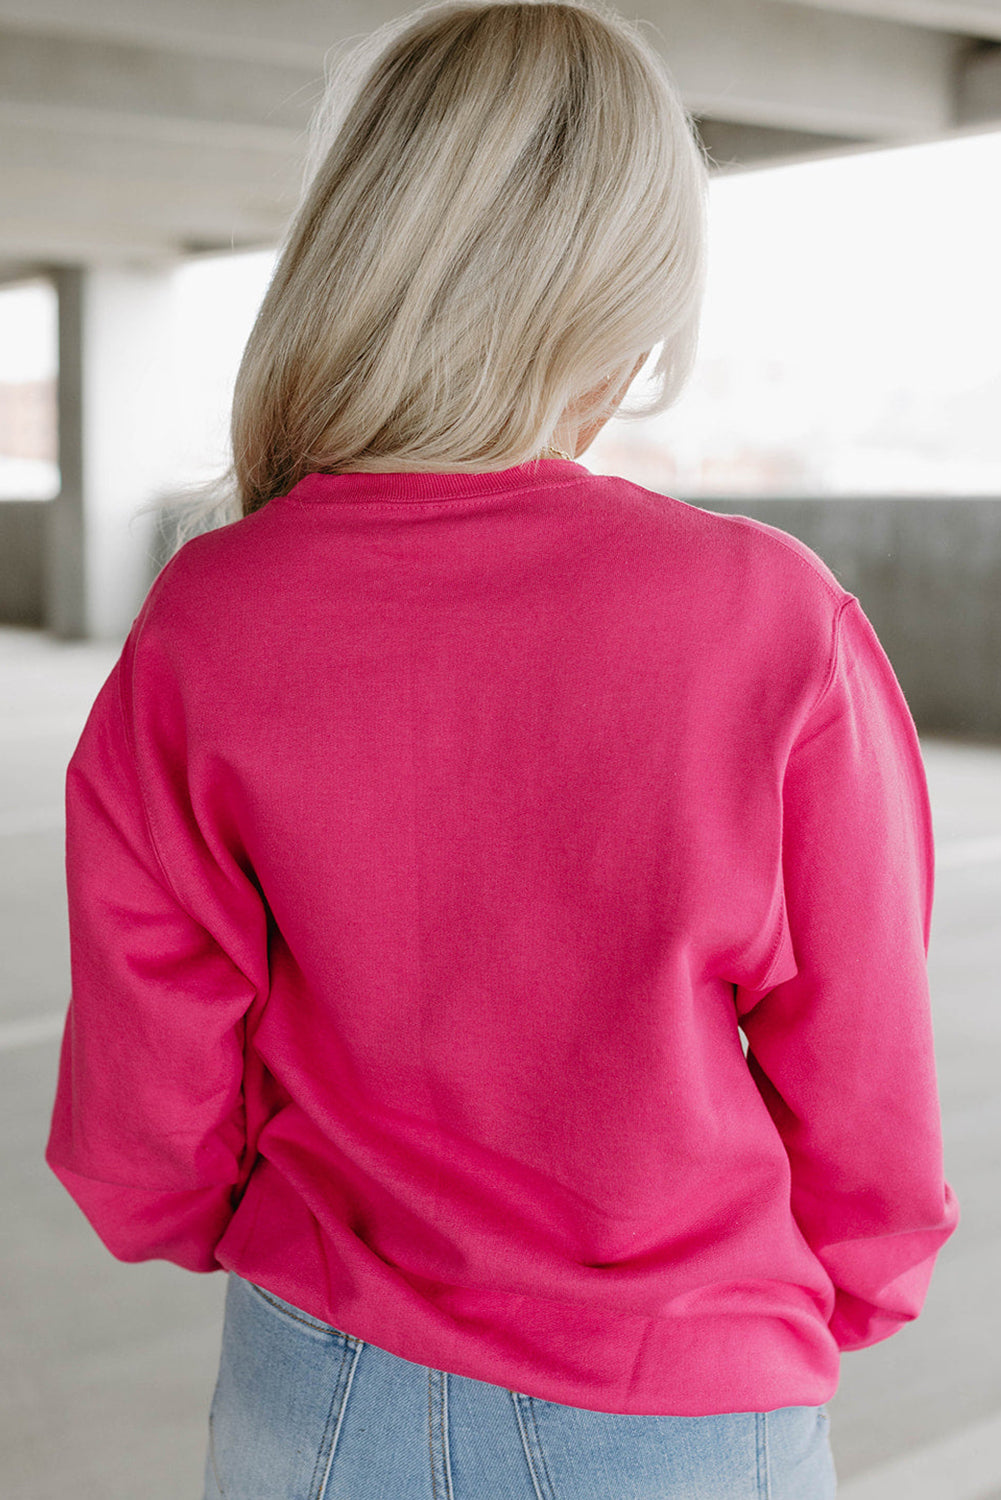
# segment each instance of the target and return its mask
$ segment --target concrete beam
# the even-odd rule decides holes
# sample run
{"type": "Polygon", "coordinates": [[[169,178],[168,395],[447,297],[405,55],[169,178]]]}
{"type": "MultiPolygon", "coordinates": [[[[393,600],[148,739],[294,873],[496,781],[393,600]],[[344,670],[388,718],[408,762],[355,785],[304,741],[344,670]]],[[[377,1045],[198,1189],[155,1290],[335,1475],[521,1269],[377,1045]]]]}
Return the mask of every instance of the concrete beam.
{"type": "Polygon", "coordinates": [[[647,0],[644,12],[690,108],[697,114],[744,123],[890,142],[945,131],[953,121],[956,74],[966,45],[963,39],[946,34],[767,0],[689,0],[668,4],[647,0]]]}
{"type": "Polygon", "coordinates": [[[48,274],[48,267],[45,261],[36,255],[24,259],[9,258],[0,259],[0,287],[22,283],[48,274]]]}
{"type": "Polygon", "coordinates": [[[120,250],[156,258],[212,246],[241,248],[278,241],[288,219],[274,195],[268,200],[256,194],[252,185],[237,184],[225,193],[208,183],[191,183],[186,192],[172,195],[158,181],[126,183],[105,180],[95,174],[77,178],[67,172],[0,169],[0,199],[5,205],[0,221],[0,257],[64,261],[58,247],[86,242],[118,259],[120,250]]]}
{"type": "MultiPolygon", "coordinates": [[[[1001,0],[794,0],[795,4],[833,11],[880,18],[917,26],[965,34],[973,38],[1001,39],[1001,0]]],[[[772,0],[772,3],[787,4],[791,0],[772,0]]]]}
{"type": "Polygon", "coordinates": [[[277,242],[296,203],[301,180],[301,150],[221,145],[214,137],[198,146],[193,140],[137,139],[122,122],[91,121],[74,132],[51,120],[32,126],[2,118],[0,110],[0,203],[0,257],[42,258],[61,263],[93,259],[146,259],[207,247],[246,247],[277,242]]]}
{"type": "MultiPolygon", "coordinates": [[[[298,194],[308,118],[322,86],[324,46],[349,34],[350,11],[332,18],[326,0],[290,0],[278,8],[266,0],[175,0],[159,8],[135,0],[0,0],[0,240],[0,257],[80,263],[92,258],[142,261],[193,250],[273,244],[280,238],[298,194]],[[291,44],[296,62],[276,43],[279,30],[291,44]]],[[[666,57],[688,107],[707,123],[707,144],[722,171],[822,156],[856,147],[935,139],[976,122],[1001,120],[1001,91],[994,62],[960,36],[835,11],[810,0],[645,0],[640,22],[666,57]]],[[[390,13],[387,0],[377,0],[354,34],[370,30],[390,13]]]]}
{"type": "MultiPolygon", "coordinates": [[[[138,138],[126,122],[89,119],[70,130],[63,121],[44,117],[31,124],[5,117],[0,107],[0,180],[8,174],[54,174],[106,182],[109,192],[119,190],[123,199],[144,184],[164,194],[168,201],[181,202],[190,194],[196,204],[205,192],[233,201],[294,203],[301,183],[302,147],[293,142],[267,146],[220,142],[212,133],[206,138],[138,138]]],[[[0,200],[6,207],[10,200],[3,196],[0,200]]]]}
{"type": "Polygon", "coordinates": [[[964,69],[957,101],[957,120],[960,125],[993,122],[1001,129],[1001,44],[980,47],[969,58],[964,69]]]}
{"type": "Polygon", "coordinates": [[[877,143],[862,142],[844,137],[807,132],[783,130],[711,119],[698,119],[697,123],[700,135],[709,154],[716,175],[728,175],[734,172],[827,158],[874,149],[877,143]]]}
{"type": "Polygon", "coordinates": [[[67,0],[0,0],[0,23],[55,36],[84,37],[116,43],[137,44],[173,52],[219,58],[252,59],[292,66],[315,67],[328,47],[341,38],[368,32],[399,11],[386,0],[338,0],[335,13],[327,0],[283,0],[280,6],[272,0],[164,0],[159,5],[143,0],[67,0]]]}
{"type": "MultiPolygon", "coordinates": [[[[105,222],[96,214],[86,222],[54,221],[51,216],[5,213],[0,219],[0,258],[33,256],[41,260],[50,268],[97,263],[150,266],[175,263],[178,253],[172,240],[168,245],[163,236],[151,235],[146,226],[130,221],[105,222]]],[[[191,242],[191,250],[257,248],[259,242],[235,243],[205,239],[191,242]]],[[[274,240],[270,239],[259,246],[264,248],[274,240]]]]}
{"type": "MultiPolygon", "coordinates": [[[[779,127],[853,136],[895,139],[945,127],[951,122],[955,71],[962,39],[944,32],[775,0],[645,0],[629,12],[651,26],[651,40],[660,44],[689,107],[703,115],[779,127]]],[[[320,76],[326,49],[348,37],[364,34],[399,12],[388,0],[347,0],[333,15],[328,0],[229,0],[175,0],[153,7],[144,0],[77,0],[0,0],[0,24],[64,40],[60,65],[76,99],[88,97],[89,83],[73,76],[72,49],[79,39],[104,40],[111,48],[102,70],[113,108],[135,99],[117,64],[129,48],[158,48],[176,56],[157,74],[155,62],[143,64],[157,113],[169,113],[172,89],[188,95],[214,92],[213,62],[247,57],[293,70],[320,76]],[[177,53],[195,54],[198,79],[185,81],[177,53]]],[[[220,95],[232,98],[232,73],[219,79],[220,95]]],[[[93,51],[86,56],[84,71],[95,63],[93,51]]],[[[257,118],[267,124],[267,104],[257,118]]]]}
{"type": "Polygon", "coordinates": [[[113,122],[125,118],[144,137],[198,143],[209,137],[218,143],[249,147],[293,149],[323,91],[322,58],[310,67],[295,67],[257,60],[184,54],[141,45],[26,31],[8,26],[0,29],[0,121],[59,121],[72,130],[80,120],[113,122]]]}

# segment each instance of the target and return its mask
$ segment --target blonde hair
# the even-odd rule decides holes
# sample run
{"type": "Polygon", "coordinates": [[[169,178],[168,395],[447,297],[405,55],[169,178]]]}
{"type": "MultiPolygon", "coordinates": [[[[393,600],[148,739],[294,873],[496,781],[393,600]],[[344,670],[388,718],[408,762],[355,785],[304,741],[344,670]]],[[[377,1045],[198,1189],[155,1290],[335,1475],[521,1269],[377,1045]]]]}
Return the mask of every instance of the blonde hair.
{"type": "Polygon", "coordinates": [[[620,414],[629,421],[662,412],[675,401],[694,364],[704,279],[707,159],[662,58],[635,25],[595,0],[445,0],[396,18],[329,61],[325,96],[313,120],[300,204],[290,222],[237,374],[231,414],[230,518],[251,514],[311,472],[480,472],[517,466],[541,454],[570,404],[581,427],[605,415],[641,356],[660,346],[647,399],[620,414]]]}

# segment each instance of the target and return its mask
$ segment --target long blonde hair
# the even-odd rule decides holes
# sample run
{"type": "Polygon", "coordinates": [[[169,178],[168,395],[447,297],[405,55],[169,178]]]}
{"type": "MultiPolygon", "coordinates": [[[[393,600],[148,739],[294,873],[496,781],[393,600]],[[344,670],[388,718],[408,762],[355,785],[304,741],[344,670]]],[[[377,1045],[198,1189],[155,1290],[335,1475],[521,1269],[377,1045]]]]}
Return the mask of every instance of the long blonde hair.
{"type": "Polygon", "coordinates": [[[399,17],[328,60],[326,93],[312,123],[300,205],[292,217],[237,374],[232,408],[228,508],[231,519],[249,515],[314,471],[338,473],[396,470],[478,472],[523,464],[542,452],[570,403],[582,427],[603,415],[642,354],[660,347],[646,400],[620,412],[628,421],[665,411],[677,397],[694,363],[705,271],[706,156],[663,60],[637,27],[596,0],[444,0],[399,17]]]}

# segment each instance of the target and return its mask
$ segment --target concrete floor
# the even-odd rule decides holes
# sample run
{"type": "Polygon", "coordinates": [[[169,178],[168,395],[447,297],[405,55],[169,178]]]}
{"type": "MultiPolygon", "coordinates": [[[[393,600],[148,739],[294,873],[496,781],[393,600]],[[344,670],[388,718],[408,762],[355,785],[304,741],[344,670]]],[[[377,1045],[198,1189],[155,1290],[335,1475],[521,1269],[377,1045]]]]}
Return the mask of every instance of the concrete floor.
{"type": "MultiPolygon", "coordinates": [[[[91,703],[118,654],[117,646],[54,642],[40,632],[0,627],[0,936],[4,967],[0,984],[0,1198],[2,1202],[0,1310],[0,1495],[22,1500],[199,1500],[207,1415],[216,1373],[225,1277],[192,1275],[161,1261],[128,1266],[111,1258],[42,1159],[55,1083],[59,1036],[69,991],[62,857],[62,775],[91,703]]],[[[930,958],[947,1173],[963,1207],[961,1228],[941,1253],[922,1317],[879,1346],[844,1356],[839,1391],[830,1404],[833,1446],[844,1500],[1001,1500],[1001,1191],[1001,1088],[998,1044],[1001,1039],[1001,748],[927,738],[923,742],[935,816],[939,871],[930,958]]]]}

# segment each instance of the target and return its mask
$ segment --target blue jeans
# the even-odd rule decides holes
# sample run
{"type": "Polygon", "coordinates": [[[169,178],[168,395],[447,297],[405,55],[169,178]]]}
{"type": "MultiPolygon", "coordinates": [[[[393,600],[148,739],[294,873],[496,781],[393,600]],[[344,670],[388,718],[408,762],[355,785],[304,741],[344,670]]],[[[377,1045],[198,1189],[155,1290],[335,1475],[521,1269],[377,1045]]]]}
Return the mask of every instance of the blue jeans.
{"type": "Polygon", "coordinates": [[[793,1406],[777,1410],[691,1417],[602,1413],[543,1400],[481,1381],[420,1366],[344,1333],[229,1272],[221,1360],[210,1416],[204,1500],[517,1500],[831,1500],[837,1487],[824,1407],[793,1406]]]}

